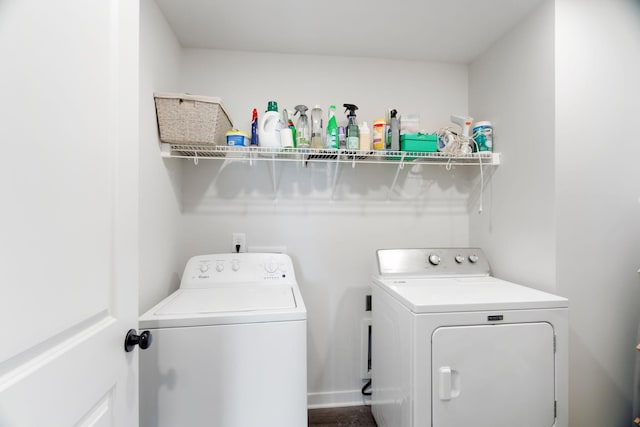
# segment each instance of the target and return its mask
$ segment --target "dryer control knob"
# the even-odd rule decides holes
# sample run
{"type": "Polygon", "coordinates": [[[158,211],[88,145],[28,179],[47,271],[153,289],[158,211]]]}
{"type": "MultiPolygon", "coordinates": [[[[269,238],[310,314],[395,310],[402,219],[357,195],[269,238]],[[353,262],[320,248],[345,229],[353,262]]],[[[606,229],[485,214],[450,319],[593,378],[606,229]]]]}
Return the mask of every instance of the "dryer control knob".
{"type": "Polygon", "coordinates": [[[430,254],[428,258],[430,264],[435,265],[433,266],[439,265],[441,260],[439,256],[435,254],[430,254]]]}
{"type": "Polygon", "coordinates": [[[470,263],[476,263],[479,259],[479,257],[477,255],[473,254],[468,257],[470,263]]]}
{"type": "Polygon", "coordinates": [[[459,264],[463,263],[465,259],[464,256],[458,254],[458,255],[455,256],[455,261],[459,264]]]}
{"type": "Polygon", "coordinates": [[[200,271],[203,273],[207,272],[209,270],[209,266],[205,264],[202,264],[200,267],[200,271]]]}
{"type": "Polygon", "coordinates": [[[216,271],[218,272],[222,272],[224,269],[224,265],[222,264],[217,264],[216,267],[216,271]]]}
{"type": "Polygon", "coordinates": [[[239,270],[240,266],[239,263],[235,262],[233,262],[232,265],[232,269],[234,272],[239,270]]]}

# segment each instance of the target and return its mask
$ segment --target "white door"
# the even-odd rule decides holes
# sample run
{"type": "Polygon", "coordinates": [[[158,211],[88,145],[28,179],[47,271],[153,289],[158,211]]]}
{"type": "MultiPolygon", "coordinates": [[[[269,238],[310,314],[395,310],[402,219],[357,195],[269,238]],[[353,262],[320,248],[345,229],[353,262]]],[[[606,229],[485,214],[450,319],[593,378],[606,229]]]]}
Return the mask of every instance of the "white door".
{"type": "Polygon", "coordinates": [[[133,426],[137,425],[137,350],[126,354],[123,348],[125,332],[137,326],[137,121],[138,1],[129,0],[39,0],[0,0],[0,405],[0,427],[133,426]]]}
{"type": "Polygon", "coordinates": [[[465,425],[480,427],[553,427],[555,420],[555,374],[554,331],[548,322],[521,324],[443,327],[436,330],[432,337],[432,380],[433,427],[459,427],[465,425]]]}

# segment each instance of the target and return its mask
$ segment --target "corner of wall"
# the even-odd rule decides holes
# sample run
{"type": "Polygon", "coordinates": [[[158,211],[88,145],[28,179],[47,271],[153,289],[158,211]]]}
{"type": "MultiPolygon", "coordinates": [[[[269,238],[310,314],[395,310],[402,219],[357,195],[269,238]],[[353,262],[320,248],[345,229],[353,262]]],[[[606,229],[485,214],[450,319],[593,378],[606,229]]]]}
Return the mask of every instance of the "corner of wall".
{"type": "Polygon", "coordinates": [[[528,17],[470,65],[469,102],[471,115],[477,120],[491,120],[494,128],[494,150],[501,153],[503,162],[492,175],[485,176],[484,212],[480,215],[471,215],[469,234],[472,244],[483,247],[491,260],[496,275],[551,292],[555,289],[555,165],[555,122],[554,9],[552,0],[547,0],[531,13],[528,17]]]}
{"type": "Polygon", "coordinates": [[[139,136],[140,168],[139,183],[140,187],[139,210],[140,254],[139,311],[145,311],[173,291],[179,282],[178,274],[182,271],[182,260],[177,256],[178,238],[177,231],[180,227],[180,190],[182,174],[182,165],[174,160],[161,159],[153,94],[157,91],[169,92],[177,90],[181,48],[161,11],[154,1],[145,1],[140,3],[140,102],[139,111],[140,127],[139,136]]]}

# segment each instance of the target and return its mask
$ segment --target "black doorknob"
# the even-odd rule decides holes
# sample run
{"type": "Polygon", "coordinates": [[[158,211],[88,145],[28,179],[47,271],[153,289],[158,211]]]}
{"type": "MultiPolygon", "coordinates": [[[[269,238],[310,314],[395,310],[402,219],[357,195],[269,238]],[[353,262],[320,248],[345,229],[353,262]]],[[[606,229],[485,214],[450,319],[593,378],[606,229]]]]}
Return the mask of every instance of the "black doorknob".
{"type": "Polygon", "coordinates": [[[131,352],[137,344],[143,350],[149,348],[152,342],[152,334],[148,331],[144,331],[139,335],[137,335],[137,331],[134,329],[130,329],[127,333],[125,340],[124,347],[126,352],[131,352]]]}

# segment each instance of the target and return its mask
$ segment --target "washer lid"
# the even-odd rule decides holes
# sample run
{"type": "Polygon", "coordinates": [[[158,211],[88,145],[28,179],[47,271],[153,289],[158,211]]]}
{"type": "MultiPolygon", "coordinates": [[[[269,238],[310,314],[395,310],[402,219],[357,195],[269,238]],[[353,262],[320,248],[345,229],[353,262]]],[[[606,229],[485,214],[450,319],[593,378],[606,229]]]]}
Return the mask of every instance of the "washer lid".
{"type": "Polygon", "coordinates": [[[555,308],[568,308],[568,299],[489,276],[472,277],[392,279],[377,279],[376,283],[400,301],[412,311],[416,313],[428,313],[474,311],[524,309],[555,308]]]}
{"type": "Polygon", "coordinates": [[[191,326],[202,326],[222,324],[250,323],[274,321],[306,319],[306,310],[297,289],[289,285],[233,285],[204,289],[179,289],[139,318],[140,328],[191,326]]]}
{"type": "Polygon", "coordinates": [[[215,289],[194,289],[190,291],[181,291],[170,301],[158,308],[153,314],[160,315],[201,314],[265,310],[287,309],[296,307],[295,300],[290,286],[261,286],[233,286],[219,287],[215,289]]]}

